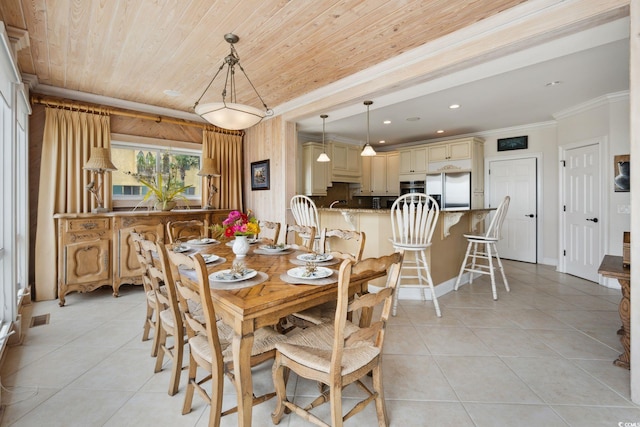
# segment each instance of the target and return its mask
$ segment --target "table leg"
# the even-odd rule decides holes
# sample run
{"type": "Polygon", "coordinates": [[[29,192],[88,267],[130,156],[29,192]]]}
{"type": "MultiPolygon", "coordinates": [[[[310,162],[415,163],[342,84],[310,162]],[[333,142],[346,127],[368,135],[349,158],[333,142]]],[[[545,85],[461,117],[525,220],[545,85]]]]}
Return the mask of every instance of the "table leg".
{"type": "Polygon", "coordinates": [[[621,286],[622,296],[619,306],[619,313],[622,323],[622,327],[619,332],[620,336],[620,340],[623,347],[623,353],[614,361],[614,365],[628,369],[630,369],[630,280],[618,279],[621,286]]]}
{"type": "Polygon", "coordinates": [[[252,386],[251,360],[251,353],[254,337],[253,332],[243,334],[235,331],[232,342],[232,347],[237,396],[238,412],[238,426],[251,427],[252,421],[253,389],[252,386]]]}

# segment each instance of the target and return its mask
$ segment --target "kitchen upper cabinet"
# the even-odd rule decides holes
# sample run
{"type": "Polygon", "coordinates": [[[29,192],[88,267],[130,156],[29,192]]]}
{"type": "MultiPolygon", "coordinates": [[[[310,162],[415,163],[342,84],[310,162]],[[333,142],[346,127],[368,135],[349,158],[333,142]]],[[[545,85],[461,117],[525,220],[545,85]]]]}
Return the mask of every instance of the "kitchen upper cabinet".
{"type": "Polygon", "coordinates": [[[366,157],[361,157],[361,164],[362,170],[361,185],[358,191],[357,195],[362,196],[371,196],[371,162],[372,157],[364,156],[366,157]]]}
{"type": "Polygon", "coordinates": [[[459,170],[472,171],[475,167],[474,162],[478,159],[483,159],[483,140],[479,138],[469,137],[440,143],[430,144],[427,146],[428,150],[428,172],[439,172],[449,170],[459,170]]]}
{"type": "Polygon", "coordinates": [[[361,183],[362,170],[361,163],[361,150],[359,146],[351,144],[347,144],[335,142],[330,142],[331,152],[331,175],[330,182],[337,182],[361,183]]]}
{"type": "Polygon", "coordinates": [[[375,156],[371,157],[371,196],[395,196],[399,195],[399,161],[400,157],[398,152],[389,152],[387,153],[379,153],[375,156]]]}
{"type": "Polygon", "coordinates": [[[330,181],[328,176],[329,172],[329,165],[334,162],[334,157],[331,157],[331,162],[316,162],[318,157],[323,151],[322,143],[310,142],[302,143],[302,155],[303,159],[302,166],[302,180],[303,186],[302,190],[304,195],[311,196],[326,196],[330,181]]]}
{"type": "Polygon", "coordinates": [[[399,173],[399,181],[424,180],[427,169],[428,152],[426,145],[417,147],[400,150],[398,151],[399,159],[398,171],[399,173]]]}

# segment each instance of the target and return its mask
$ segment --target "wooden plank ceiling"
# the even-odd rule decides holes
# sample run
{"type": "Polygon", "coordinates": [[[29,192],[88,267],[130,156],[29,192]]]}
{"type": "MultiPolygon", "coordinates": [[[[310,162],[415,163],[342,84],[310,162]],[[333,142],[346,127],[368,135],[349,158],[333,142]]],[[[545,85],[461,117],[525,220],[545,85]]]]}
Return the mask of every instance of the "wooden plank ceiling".
{"type": "MultiPolygon", "coordinates": [[[[0,19],[8,26],[27,31],[30,46],[18,51],[18,64],[23,73],[36,75],[41,84],[189,112],[230,50],[222,35],[231,31],[241,37],[236,46],[243,67],[265,101],[272,108],[442,36],[519,4],[524,0],[248,0],[237,1],[221,0],[83,0],[1,0],[0,19]],[[173,97],[163,94],[165,90],[179,91],[182,95],[173,97]]],[[[236,75],[238,102],[259,106],[258,99],[242,75],[236,75]]],[[[220,75],[203,98],[203,102],[220,100],[224,79],[220,75]]]]}

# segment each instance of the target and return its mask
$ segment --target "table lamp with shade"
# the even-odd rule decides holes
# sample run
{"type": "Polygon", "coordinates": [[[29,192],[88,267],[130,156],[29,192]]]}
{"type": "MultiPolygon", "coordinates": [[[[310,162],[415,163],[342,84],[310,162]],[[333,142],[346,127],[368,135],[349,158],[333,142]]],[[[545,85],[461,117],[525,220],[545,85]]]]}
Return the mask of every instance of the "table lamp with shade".
{"type": "Polygon", "coordinates": [[[87,190],[92,193],[98,206],[91,211],[94,213],[103,213],[109,211],[103,205],[103,196],[102,191],[104,175],[105,171],[113,171],[117,169],[110,159],[110,151],[108,148],[100,147],[92,147],[90,158],[83,168],[93,172],[98,176],[98,182],[97,187],[94,178],[86,187],[87,190]]]}
{"type": "Polygon", "coordinates": [[[207,209],[213,209],[212,203],[213,195],[218,191],[217,187],[213,183],[213,178],[221,176],[218,169],[214,162],[214,158],[203,158],[203,162],[201,170],[196,174],[200,176],[206,177],[208,190],[208,195],[207,204],[202,208],[207,209]]]}

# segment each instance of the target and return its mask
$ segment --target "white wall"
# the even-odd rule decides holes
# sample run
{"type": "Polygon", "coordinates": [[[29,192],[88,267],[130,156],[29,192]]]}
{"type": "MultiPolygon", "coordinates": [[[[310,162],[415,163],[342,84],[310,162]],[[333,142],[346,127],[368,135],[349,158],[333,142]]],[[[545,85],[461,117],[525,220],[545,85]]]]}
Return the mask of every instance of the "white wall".
{"type": "Polygon", "coordinates": [[[614,165],[613,156],[630,153],[630,121],[629,98],[628,93],[618,93],[599,98],[584,105],[578,106],[571,111],[561,113],[558,117],[558,147],[569,144],[595,138],[605,137],[608,145],[605,149],[604,169],[602,173],[605,198],[602,203],[608,207],[604,213],[607,217],[605,224],[603,247],[605,254],[622,255],[622,243],[623,231],[630,231],[630,213],[618,213],[618,207],[626,207],[630,205],[630,193],[613,192],[614,165]]]}
{"type": "Polygon", "coordinates": [[[626,207],[630,205],[630,193],[614,193],[613,188],[613,155],[629,154],[630,123],[629,118],[629,100],[628,93],[618,93],[593,100],[585,104],[576,106],[557,115],[557,121],[492,131],[478,135],[485,139],[485,157],[492,158],[536,155],[540,155],[541,163],[537,168],[542,175],[541,204],[539,211],[541,226],[538,233],[540,248],[537,262],[552,265],[558,265],[559,175],[558,147],[585,140],[604,136],[608,142],[607,155],[603,172],[603,185],[611,190],[606,192],[608,198],[602,202],[608,206],[604,245],[604,250],[607,254],[622,255],[622,233],[630,230],[630,215],[626,213],[618,213],[618,207],[626,207]],[[528,135],[528,149],[524,150],[497,152],[497,139],[528,135]]]}
{"type": "Polygon", "coordinates": [[[516,156],[526,157],[539,154],[540,163],[537,168],[541,176],[541,193],[539,198],[541,202],[538,208],[539,223],[538,236],[539,247],[538,254],[538,262],[544,264],[557,265],[558,240],[557,242],[558,218],[558,154],[556,138],[556,122],[550,122],[528,126],[499,130],[480,135],[485,139],[484,150],[485,158],[511,157],[516,156]],[[497,139],[528,135],[528,148],[524,150],[497,152],[497,139]]]}

